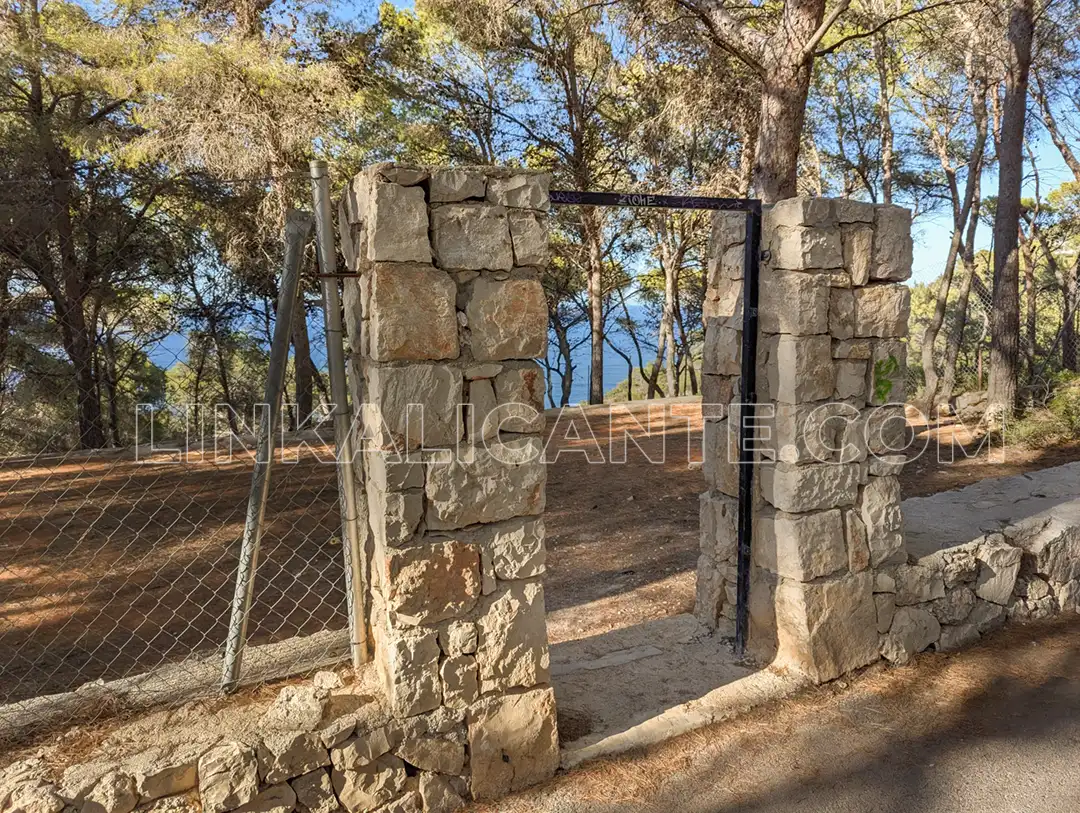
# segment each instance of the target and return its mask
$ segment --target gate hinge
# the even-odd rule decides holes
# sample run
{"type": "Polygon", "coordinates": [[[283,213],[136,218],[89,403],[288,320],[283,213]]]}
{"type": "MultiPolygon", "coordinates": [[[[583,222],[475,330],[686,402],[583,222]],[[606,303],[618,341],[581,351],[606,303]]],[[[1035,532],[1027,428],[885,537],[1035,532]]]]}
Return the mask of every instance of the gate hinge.
{"type": "Polygon", "coordinates": [[[762,263],[767,263],[771,262],[771,251],[767,249],[761,251],[759,256],[762,263]]]}

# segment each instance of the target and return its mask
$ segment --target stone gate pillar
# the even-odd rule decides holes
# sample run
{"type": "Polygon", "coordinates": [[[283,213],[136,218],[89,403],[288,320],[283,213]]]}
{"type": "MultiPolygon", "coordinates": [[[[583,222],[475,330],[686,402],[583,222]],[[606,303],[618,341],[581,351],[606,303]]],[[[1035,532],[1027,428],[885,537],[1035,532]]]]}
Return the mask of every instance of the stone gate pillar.
{"type": "Polygon", "coordinates": [[[554,699],[550,684],[543,589],[545,470],[542,453],[544,380],[536,359],[546,353],[547,311],[539,274],[547,262],[548,175],[505,169],[434,169],[384,164],[368,168],[353,178],[341,208],[343,253],[359,280],[348,279],[345,301],[353,398],[360,404],[371,534],[371,624],[377,662],[394,714],[412,730],[428,731],[431,770],[451,777],[478,799],[496,797],[550,777],[558,765],[554,699]]]}
{"type": "MultiPolygon", "coordinates": [[[[904,461],[904,388],[909,289],[900,283],[911,275],[910,213],[906,209],[844,200],[794,198],[765,209],[763,220],[758,343],[755,500],[749,648],[757,658],[799,670],[820,683],[873,661],[880,653],[874,569],[906,559],[901,532],[899,473],[904,461]]],[[[738,397],[741,354],[744,214],[717,213],[714,222],[705,309],[706,333],[703,364],[704,468],[709,490],[701,495],[701,539],[696,612],[705,623],[731,634],[735,616],[738,397]]]]}

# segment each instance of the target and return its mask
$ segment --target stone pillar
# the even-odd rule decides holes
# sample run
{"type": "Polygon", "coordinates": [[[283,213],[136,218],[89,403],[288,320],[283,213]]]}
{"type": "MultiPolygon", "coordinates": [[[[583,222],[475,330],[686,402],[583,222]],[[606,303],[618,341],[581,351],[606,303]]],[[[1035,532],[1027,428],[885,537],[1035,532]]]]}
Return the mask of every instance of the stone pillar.
{"type": "MultiPolygon", "coordinates": [[[[904,462],[904,389],[909,290],[902,282],[910,276],[912,253],[908,210],[844,200],[794,198],[765,209],[761,244],[767,254],[761,268],[757,379],[756,462],[750,648],[755,657],[801,671],[820,683],[873,661],[879,654],[874,569],[906,560],[901,533],[898,473],[904,462]]],[[[698,571],[697,615],[708,624],[730,635],[734,622],[737,489],[737,438],[742,306],[742,256],[745,231],[743,214],[718,213],[714,221],[705,314],[707,327],[704,354],[705,473],[709,490],[701,496],[702,551],[698,571]]]]}
{"type": "Polygon", "coordinates": [[[437,739],[437,751],[455,754],[431,769],[461,777],[475,798],[494,798],[551,776],[558,764],[554,700],[550,682],[543,590],[545,469],[542,454],[544,380],[536,359],[546,353],[547,311],[539,274],[547,262],[548,175],[499,168],[435,169],[383,164],[368,168],[353,179],[343,201],[342,246],[350,270],[362,274],[346,284],[346,328],[350,336],[352,392],[360,403],[372,542],[371,626],[377,664],[395,717],[437,739]]]}

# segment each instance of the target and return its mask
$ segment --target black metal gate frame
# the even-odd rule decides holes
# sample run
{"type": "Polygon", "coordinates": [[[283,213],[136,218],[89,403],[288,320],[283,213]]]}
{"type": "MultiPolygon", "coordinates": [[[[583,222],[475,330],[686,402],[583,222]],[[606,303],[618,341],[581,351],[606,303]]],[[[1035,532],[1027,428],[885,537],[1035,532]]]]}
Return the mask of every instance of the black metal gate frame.
{"type": "Polygon", "coordinates": [[[735,651],[740,658],[744,655],[749,631],[749,605],[753,504],[752,491],[754,472],[752,440],[756,399],[756,372],[762,204],[760,200],[639,193],[585,192],[550,190],[551,206],[587,205],[597,206],[728,211],[746,213],[746,240],[744,246],[743,322],[740,389],[739,472],[737,533],[737,590],[735,651]]]}

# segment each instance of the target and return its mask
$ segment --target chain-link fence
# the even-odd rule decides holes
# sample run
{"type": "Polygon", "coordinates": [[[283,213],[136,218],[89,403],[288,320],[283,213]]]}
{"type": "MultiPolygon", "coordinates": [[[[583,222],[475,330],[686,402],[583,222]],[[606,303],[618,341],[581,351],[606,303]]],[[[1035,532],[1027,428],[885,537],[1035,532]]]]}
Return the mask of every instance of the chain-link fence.
{"type": "MultiPolygon", "coordinates": [[[[119,708],[169,702],[217,692],[254,462],[254,433],[267,370],[281,263],[281,224],[287,203],[311,198],[307,184],[292,178],[221,184],[190,178],[163,191],[137,187],[133,179],[0,182],[0,534],[0,737],[22,735],[29,727],[85,720],[119,708]]],[[[329,400],[322,312],[314,248],[308,245],[303,262],[303,314],[292,320],[283,445],[273,469],[242,676],[250,682],[341,660],[349,651],[333,431],[325,411],[329,400]]]]}

